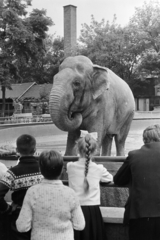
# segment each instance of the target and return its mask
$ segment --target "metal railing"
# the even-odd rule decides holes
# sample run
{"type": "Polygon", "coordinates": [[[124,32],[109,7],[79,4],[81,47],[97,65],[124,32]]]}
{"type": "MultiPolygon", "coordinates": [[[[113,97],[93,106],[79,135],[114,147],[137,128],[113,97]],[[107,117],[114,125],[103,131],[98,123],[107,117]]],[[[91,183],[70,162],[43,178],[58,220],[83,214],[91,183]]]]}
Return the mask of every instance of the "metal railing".
{"type": "MultiPolygon", "coordinates": [[[[18,124],[29,123],[33,123],[48,122],[52,122],[51,119],[50,114],[34,115],[31,114],[33,113],[22,113],[20,114],[13,114],[12,116],[0,117],[0,124],[13,124],[20,123],[18,124]]],[[[156,111],[136,111],[134,117],[135,120],[140,119],[160,119],[160,112],[156,111]]]]}
{"type": "Polygon", "coordinates": [[[47,122],[51,122],[51,118],[50,115],[40,115],[24,114],[25,115],[21,114],[16,114],[18,115],[14,115],[5,117],[0,117],[0,124],[14,124],[19,123],[17,124],[30,123],[47,122]]]}
{"type": "MultiPolygon", "coordinates": [[[[0,124],[13,124],[20,123],[18,124],[29,123],[33,123],[48,122],[52,122],[51,119],[50,114],[34,115],[31,114],[33,113],[22,113],[20,114],[13,114],[12,116],[0,117],[0,124]]],[[[150,119],[154,118],[156,119],[160,119],[160,112],[156,111],[136,111],[134,117],[135,121],[137,119],[150,119]]]]}
{"type": "MultiPolygon", "coordinates": [[[[95,155],[94,160],[97,164],[99,163],[103,164],[112,163],[119,163],[123,164],[124,160],[125,162],[126,157],[124,156],[96,156],[95,155]]],[[[73,162],[78,160],[78,157],[76,156],[64,156],[63,159],[65,164],[64,165],[64,171],[66,171],[66,163],[70,161],[72,161],[73,162]]],[[[114,183],[110,183],[100,182],[100,186],[104,187],[118,187],[116,186],[114,183]]],[[[66,185],[68,185],[68,180],[63,180],[63,183],[66,185]]],[[[117,186],[120,188],[125,188],[120,186],[119,186],[117,186]]],[[[129,187],[127,186],[125,186],[125,187],[129,187]]]]}

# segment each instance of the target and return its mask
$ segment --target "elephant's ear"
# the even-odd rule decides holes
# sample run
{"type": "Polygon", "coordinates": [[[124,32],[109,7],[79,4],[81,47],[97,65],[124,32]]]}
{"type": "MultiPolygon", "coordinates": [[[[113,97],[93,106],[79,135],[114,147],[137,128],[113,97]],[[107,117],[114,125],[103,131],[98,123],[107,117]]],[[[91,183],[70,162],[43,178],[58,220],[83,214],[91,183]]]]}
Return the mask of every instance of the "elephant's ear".
{"type": "Polygon", "coordinates": [[[109,86],[110,84],[107,77],[107,68],[99,66],[100,65],[93,65],[93,71],[91,76],[92,80],[92,94],[94,99],[95,99],[100,96],[103,92],[109,89],[109,86]]]}

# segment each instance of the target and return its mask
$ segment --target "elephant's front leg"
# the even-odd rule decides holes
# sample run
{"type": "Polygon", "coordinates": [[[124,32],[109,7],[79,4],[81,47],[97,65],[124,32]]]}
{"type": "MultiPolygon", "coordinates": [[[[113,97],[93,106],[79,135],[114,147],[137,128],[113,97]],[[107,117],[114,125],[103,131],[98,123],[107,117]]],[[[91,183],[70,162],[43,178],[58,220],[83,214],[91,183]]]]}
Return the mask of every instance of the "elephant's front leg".
{"type": "Polygon", "coordinates": [[[80,136],[80,130],[76,130],[68,133],[67,142],[65,154],[65,156],[76,156],[77,154],[75,147],[77,139],[78,140],[80,136]]]}
{"type": "Polygon", "coordinates": [[[106,135],[103,140],[102,145],[102,154],[100,155],[105,156],[111,156],[111,152],[113,137],[113,135],[106,135]]]}

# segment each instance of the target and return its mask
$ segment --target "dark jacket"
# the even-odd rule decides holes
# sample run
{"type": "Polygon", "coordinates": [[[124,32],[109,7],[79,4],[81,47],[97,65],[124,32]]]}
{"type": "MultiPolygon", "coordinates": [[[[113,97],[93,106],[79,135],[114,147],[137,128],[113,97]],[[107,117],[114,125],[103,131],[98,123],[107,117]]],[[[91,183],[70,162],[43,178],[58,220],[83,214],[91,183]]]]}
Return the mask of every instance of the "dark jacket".
{"type": "Polygon", "coordinates": [[[124,163],[120,168],[114,177],[114,184],[121,186],[129,185],[129,198],[127,202],[126,207],[124,218],[124,223],[129,219],[134,219],[148,217],[160,217],[160,142],[155,142],[153,143],[146,144],[139,149],[129,152],[128,156],[124,163]]]}
{"type": "Polygon", "coordinates": [[[12,191],[12,195],[11,195],[13,203],[19,206],[22,206],[23,200],[27,190],[29,187],[40,182],[42,178],[39,168],[38,160],[33,156],[29,156],[23,157],[25,156],[21,157],[20,156],[19,162],[17,165],[11,168],[5,173],[0,182],[0,212],[4,212],[8,209],[8,204],[6,203],[5,198],[6,193],[10,190],[12,191]]]}

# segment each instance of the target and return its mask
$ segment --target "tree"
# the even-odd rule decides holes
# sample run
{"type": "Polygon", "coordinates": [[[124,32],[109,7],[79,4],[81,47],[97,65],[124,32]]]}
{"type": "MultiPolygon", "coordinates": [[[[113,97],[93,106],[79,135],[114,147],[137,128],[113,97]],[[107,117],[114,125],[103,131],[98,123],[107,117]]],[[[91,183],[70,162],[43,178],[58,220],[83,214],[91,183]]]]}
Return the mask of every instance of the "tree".
{"type": "Polygon", "coordinates": [[[141,60],[138,67],[138,70],[142,79],[146,78],[147,76],[151,74],[152,76],[156,75],[156,76],[160,74],[160,64],[159,66],[160,60],[160,2],[158,1],[153,0],[148,3],[145,2],[144,5],[140,8],[136,8],[135,14],[134,15],[131,19],[129,25],[132,28],[137,32],[139,36],[137,44],[138,46],[143,45],[144,50],[142,54],[141,55],[141,60]]]}
{"type": "Polygon", "coordinates": [[[111,69],[118,75],[127,82],[133,90],[139,83],[140,79],[145,79],[148,74],[159,75],[160,71],[159,62],[160,64],[160,3],[157,1],[150,1],[150,3],[146,3],[140,8],[135,8],[135,13],[132,17],[127,25],[123,28],[116,23],[116,15],[111,23],[109,21],[105,22],[103,18],[101,22],[97,22],[94,18],[94,16],[91,17],[91,25],[83,24],[81,34],[79,41],[80,42],[79,46],[78,53],[88,56],[93,62],[100,65],[105,66],[111,69]]]}
{"type": "Polygon", "coordinates": [[[137,39],[132,37],[135,33],[133,27],[132,29],[127,27],[122,28],[121,26],[116,23],[116,16],[114,16],[112,23],[106,22],[103,20],[99,23],[95,20],[93,16],[92,17],[91,25],[84,24],[79,41],[83,44],[79,48],[79,52],[87,56],[95,63],[100,65],[105,66],[111,69],[122,78],[127,81],[131,86],[132,80],[135,75],[135,66],[137,63],[139,58],[138,57],[141,52],[141,48],[136,46],[137,42],[137,39]]]}
{"type": "Polygon", "coordinates": [[[5,87],[11,87],[11,82],[22,82],[25,75],[25,70],[33,64],[39,64],[38,60],[45,52],[44,44],[44,40],[46,36],[46,32],[48,31],[48,27],[53,24],[52,20],[46,16],[46,11],[42,10],[34,9],[29,15],[26,8],[31,4],[31,0],[4,0],[0,2],[0,61],[0,81],[3,93],[3,103],[2,116],[4,116],[5,100],[5,87]]]}
{"type": "MultiPolygon", "coordinates": [[[[52,76],[53,76],[58,73],[59,66],[64,59],[64,39],[60,37],[55,37],[57,38],[52,38],[51,43],[51,47],[48,49],[47,53],[47,57],[49,61],[48,62],[50,65],[50,69],[52,72],[52,76]]],[[[49,48],[49,45],[48,46],[49,48]]]]}
{"type": "Polygon", "coordinates": [[[59,37],[56,37],[52,35],[48,35],[44,42],[46,51],[43,57],[38,60],[41,61],[41,69],[34,69],[37,71],[34,71],[34,79],[37,79],[37,82],[40,83],[44,83],[44,82],[48,83],[52,83],[53,81],[53,76],[58,72],[59,66],[61,62],[64,58],[64,42],[63,38],[59,37]]]}
{"type": "Polygon", "coordinates": [[[54,35],[47,35],[43,42],[44,46],[44,50],[43,54],[39,54],[37,59],[35,62],[32,58],[32,61],[28,62],[28,64],[23,64],[23,62],[20,69],[21,73],[21,76],[23,76],[23,81],[27,83],[28,79],[31,81],[35,81],[40,84],[45,83],[52,83],[53,79],[53,77],[58,71],[59,65],[62,60],[63,60],[64,56],[64,49],[63,38],[57,37],[54,35]]]}

